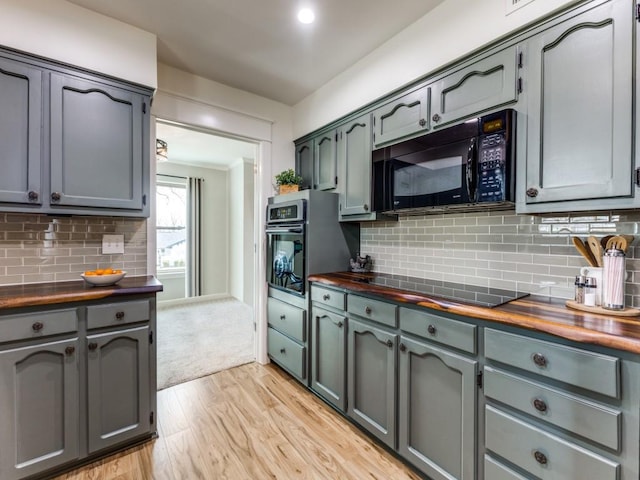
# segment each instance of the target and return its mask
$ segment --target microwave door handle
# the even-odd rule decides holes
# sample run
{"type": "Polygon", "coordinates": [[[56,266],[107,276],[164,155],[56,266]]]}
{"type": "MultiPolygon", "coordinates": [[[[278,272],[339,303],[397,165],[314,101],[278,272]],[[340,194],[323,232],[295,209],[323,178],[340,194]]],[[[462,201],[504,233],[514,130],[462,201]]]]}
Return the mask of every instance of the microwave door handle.
{"type": "Polygon", "coordinates": [[[477,184],[477,147],[476,138],[472,138],[468,148],[466,167],[467,192],[470,202],[476,202],[477,184]]]}

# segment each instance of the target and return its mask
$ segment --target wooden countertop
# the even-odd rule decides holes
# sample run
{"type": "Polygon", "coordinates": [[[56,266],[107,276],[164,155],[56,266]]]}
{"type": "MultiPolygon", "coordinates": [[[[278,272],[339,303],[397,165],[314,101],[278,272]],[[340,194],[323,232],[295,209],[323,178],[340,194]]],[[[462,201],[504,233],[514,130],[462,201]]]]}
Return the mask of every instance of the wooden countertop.
{"type": "Polygon", "coordinates": [[[345,272],[310,275],[309,281],[346,289],[380,297],[400,303],[412,304],[454,314],[528,329],[553,335],[573,341],[603,346],[640,354],[640,317],[621,317],[584,312],[570,309],[565,306],[565,300],[532,295],[492,308],[471,305],[424,294],[364,283],[363,279],[376,275],[345,272]]]}
{"type": "Polygon", "coordinates": [[[0,286],[0,309],[48,305],[80,301],[101,299],[106,298],[158,292],[164,290],[162,285],[154,276],[133,276],[124,278],[115,285],[107,286],[90,286],[84,280],[63,282],[0,286]]]}

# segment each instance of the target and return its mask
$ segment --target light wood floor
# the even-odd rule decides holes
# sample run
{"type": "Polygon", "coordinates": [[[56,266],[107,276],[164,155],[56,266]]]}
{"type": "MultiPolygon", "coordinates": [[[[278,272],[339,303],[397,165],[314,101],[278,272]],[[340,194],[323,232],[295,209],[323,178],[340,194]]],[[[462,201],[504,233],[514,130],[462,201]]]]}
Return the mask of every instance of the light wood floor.
{"type": "Polygon", "coordinates": [[[57,480],[97,480],[204,479],[208,480],[315,479],[361,480],[365,479],[396,480],[411,479],[416,480],[420,477],[383,449],[376,445],[356,428],[275,366],[252,363],[179,385],[158,392],[159,438],[111,457],[58,477],[57,480]]]}

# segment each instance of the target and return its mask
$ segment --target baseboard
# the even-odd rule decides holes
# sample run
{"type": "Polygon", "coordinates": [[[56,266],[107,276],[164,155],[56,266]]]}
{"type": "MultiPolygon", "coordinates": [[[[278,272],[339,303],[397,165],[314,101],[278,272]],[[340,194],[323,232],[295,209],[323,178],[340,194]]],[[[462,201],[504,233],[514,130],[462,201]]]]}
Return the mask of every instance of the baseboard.
{"type": "Polygon", "coordinates": [[[231,295],[227,293],[221,294],[212,294],[195,297],[192,297],[160,301],[157,304],[157,308],[160,309],[178,306],[195,304],[210,301],[231,298],[236,298],[231,295]]]}

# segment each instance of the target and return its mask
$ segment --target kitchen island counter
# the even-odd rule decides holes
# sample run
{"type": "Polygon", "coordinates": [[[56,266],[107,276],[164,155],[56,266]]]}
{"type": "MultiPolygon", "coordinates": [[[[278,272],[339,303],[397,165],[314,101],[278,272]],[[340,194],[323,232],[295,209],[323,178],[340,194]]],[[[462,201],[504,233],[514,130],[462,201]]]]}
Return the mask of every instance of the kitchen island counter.
{"type": "Polygon", "coordinates": [[[602,346],[640,354],[640,317],[621,317],[573,310],[565,306],[565,300],[541,296],[531,295],[491,308],[463,303],[427,294],[387,286],[375,285],[367,282],[375,277],[375,273],[338,272],[311,275],[308,281],[339,288],[343,288],[352,292],[375,296],[402,304],[415,305],[453,314],[502,324],[515,326],[553,335],[576,342],[602,346]]]}
{"type": "Polygon", "coordinates": [[[117,297],[160,292],[164,289],[162,285],[154,276],[133,276],[124,278],[115,285],[105,286],[92,286],[81,280],[75,281],[14,285],[0,287],[0,310],[14,308],[51,305],[72,302],[103,299],[111,297],[117,297]]]}

